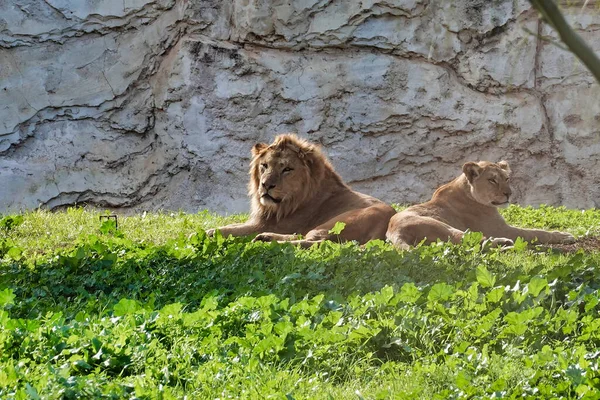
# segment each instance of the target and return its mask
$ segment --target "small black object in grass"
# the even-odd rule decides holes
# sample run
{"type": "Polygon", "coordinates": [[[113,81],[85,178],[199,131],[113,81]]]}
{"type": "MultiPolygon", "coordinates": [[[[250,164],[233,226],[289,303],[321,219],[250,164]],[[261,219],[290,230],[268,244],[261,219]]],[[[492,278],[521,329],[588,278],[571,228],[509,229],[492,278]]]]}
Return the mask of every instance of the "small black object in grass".
{"type": "Polygon", "coordinates": [[[115,222],[115,229],[118,229],[118,222],[117,215],[113,215],[103,215],[99,216],[99,220],[102,222],[104,219],[109,220],[114,220],[115,222]]]}

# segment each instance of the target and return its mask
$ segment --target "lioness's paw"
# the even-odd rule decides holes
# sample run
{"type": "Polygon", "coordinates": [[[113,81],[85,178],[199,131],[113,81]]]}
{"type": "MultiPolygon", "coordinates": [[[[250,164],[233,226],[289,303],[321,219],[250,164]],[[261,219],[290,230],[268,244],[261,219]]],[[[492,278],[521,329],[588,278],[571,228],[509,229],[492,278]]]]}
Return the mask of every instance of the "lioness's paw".
{"type": "Polygon", "coordinates": [[[575,238],[572,234],[565,232],[553,232],[553,240],[555,243],[559,243],[568,244],[573,243],[577,240],[575,238]]]}
{"type": "Polygon", "coordinates": [[[253,242],[259,241],[268,242],[277,241],[278,239],[278,235],[276,234],[270,233],[266,232],[268,233],[261,233],[256,236],[253,240],[253,242]]]}
{"type": "Polygon", "coordinates": [[[209,229],[205,231],[208,237],[213,237],[215,232],[215,229],[211,228],[212,229],[209,229]]]}
{"type": "Polygon", "coordinates": [[[514,244],[513,240],[506,238],[487,238],[482,244],[482,249],[486,249],[500,247],[504,248],[505,247],[509,247],[514,246],[514,244]]]}
{"type": "Polygon", "coordinates": [[[506,238],[493,238],[491,241],[491,245],[494,247],[499,247],[514,246],[514,241],[510,239],[506,238]]]}

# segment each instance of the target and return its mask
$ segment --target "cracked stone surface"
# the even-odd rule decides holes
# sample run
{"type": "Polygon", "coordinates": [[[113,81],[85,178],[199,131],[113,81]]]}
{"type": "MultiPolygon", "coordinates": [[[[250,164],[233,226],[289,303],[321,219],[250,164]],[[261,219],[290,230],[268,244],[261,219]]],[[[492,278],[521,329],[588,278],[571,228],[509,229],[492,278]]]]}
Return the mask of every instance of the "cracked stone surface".
{"type": "MultiPolygon", "coordinates": [[[[559,46],[556,34],[540,22],[526,0],[463,0],[438,4],[425,0],[138,0],[78,2],[67,0],[15,0],[0,3],[0,212],[15,212],[40,206],[54,209],[76,204],[131,210],[183,210],[192,212],[206,208],[223,213],[247,211],[246,185],[250,148],[257,141],[270,141],[278,133],[293,131],[323,145],[337,170],[354,188],[395,203],[413,203],[429,199],[435,188],[458,174],[464,161],[508,159],[513,169],[515,201],[524,204],[549,204],[583,208],[600,206],[600,88],[582,64],[559,46]]],[[[583,13],[580,4],[571,2],[562,6],[569,20],[595,50],[600,52],[600,16],[593,1],[583,13]]]]}

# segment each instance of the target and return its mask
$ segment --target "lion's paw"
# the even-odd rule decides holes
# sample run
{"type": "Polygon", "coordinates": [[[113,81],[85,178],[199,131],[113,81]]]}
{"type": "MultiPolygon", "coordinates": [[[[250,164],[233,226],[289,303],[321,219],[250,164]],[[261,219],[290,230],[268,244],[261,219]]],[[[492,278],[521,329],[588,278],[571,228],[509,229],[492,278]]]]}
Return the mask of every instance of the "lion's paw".
{"type": "Polygon", "coordinates": [[[268,242],[277,241],[279,235],[273,233],[265,232],[257,235],[252,241],[255,242],[260,241],[264,242],[268,242]]]}
{"type": "Polygon", "coordinates": [[[573,243],[577,240],[575,238],[572,234],[565,232],[553,232],[553,236],[552,238],[554,243],[569,244],[573,243]]]}
{"type": "Polygon", "coordinates": [[[510,239],[506,238],[487,238],[482,244],[482,248],[485,249],[500,247],[504,248],[514,246],[514,241],[510,239]]]}
{"type": "Polygon", "coordinates": [[[215,229],[213,228],[206,230],[205,232],[208,237],[213,237],[215,233],[215,229]]]}

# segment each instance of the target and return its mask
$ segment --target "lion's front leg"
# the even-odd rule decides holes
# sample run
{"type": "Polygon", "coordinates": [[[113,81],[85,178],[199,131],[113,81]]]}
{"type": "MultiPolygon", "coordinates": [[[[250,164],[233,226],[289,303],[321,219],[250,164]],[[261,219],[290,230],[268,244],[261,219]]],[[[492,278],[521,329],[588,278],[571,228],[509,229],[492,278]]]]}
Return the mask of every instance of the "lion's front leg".
{"type": "Polygon", "coordinates": [[[427,216],[422,216],[410,211],[398,213],[391,218],[386,236],[389,241],[397,248],[405,250],[410,248],[410,246],[415,246],[424,240],[427,244],[436,242],[439,239],[444,241],[448,240],[456,244],[460,244],[465,233],[443,222],[427,216]]]}
{"type": "Polygon", "coordinates": [[[301,240],[295,240],[287,241],[284,243],[289,243],[295,246],[297,245],[303,248],[308,248],[318,243],[322,243],[327,239],[315,240],[309,240],[303,239],[301,240]]]}
{"type": "Polygon", "coordinates": [[[212,237],[217,229],[221,232],[222,235],[226,237],[230,235],[235,236],[244,236],[256,233],[262,231],[263,227],[258,224],[248,221],[250,222],[232,224],[217,228],[213,229],[206,230],[207,235],[212,237]]]}
{"type": "Polygon", "coordinates": [[[505,233],[502,236],[515,240],[520,237],[529,242],[535,240],[541,244],[545,244],[572,243],[576,241],[574,237],[571,233],[556,231],[548,231],[536,229],[527,229],[508,226],[505,233]]]}
{"type": "Polygon", "coordinates": [[[278,241],[283,242],[298,239],[298,235],[294,234],[281,234],[270,232],[262,232],[257,235],[252,241],[262,241],[267,242],[278,241]]]}
{"type": "Polygon", "coordinates": [[[396,212],[393,208],[383,203],[379,203],[368,207],[351,210],[340,214],[320,225],[314,228],[306,234],[306,240],[309,245],[325,240],[329,240],[339,242],[356,241],[360,244],[364,244],[373,239],[385,240],[389,221],[396,212]],[[333,233],[332,230],[338,222],[344,223],[343,228],[340,233],[333,233]]]}

